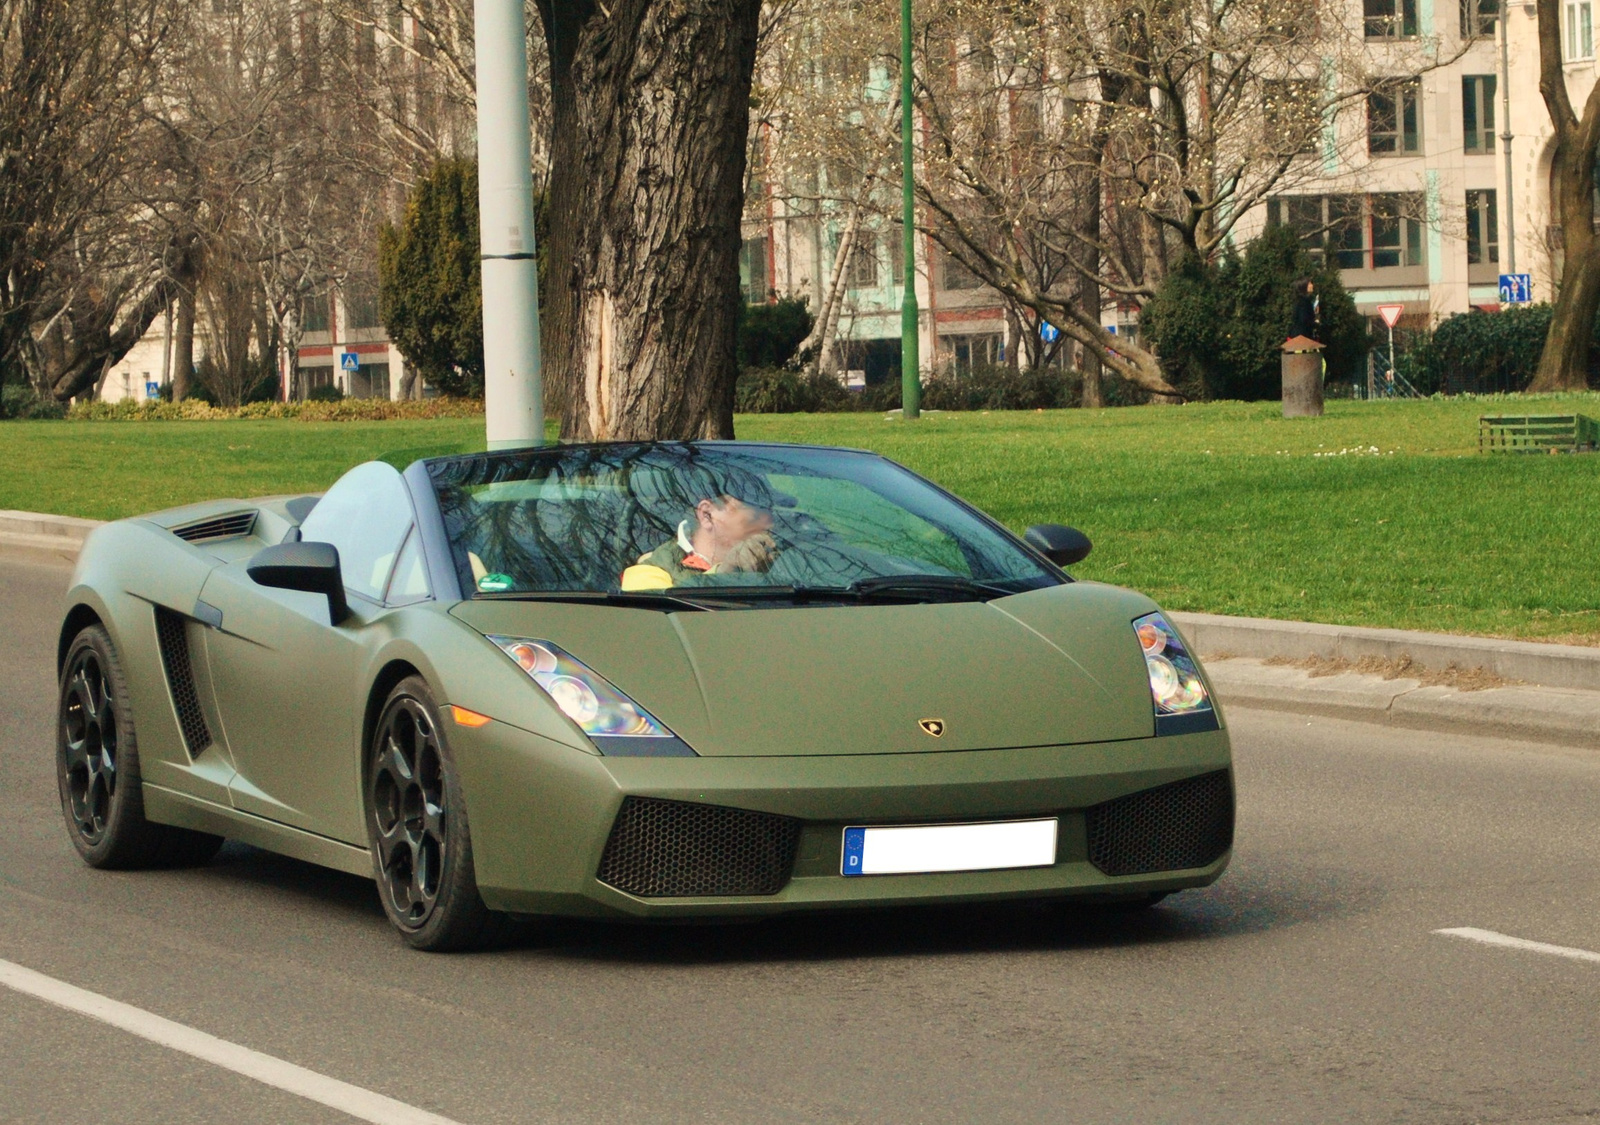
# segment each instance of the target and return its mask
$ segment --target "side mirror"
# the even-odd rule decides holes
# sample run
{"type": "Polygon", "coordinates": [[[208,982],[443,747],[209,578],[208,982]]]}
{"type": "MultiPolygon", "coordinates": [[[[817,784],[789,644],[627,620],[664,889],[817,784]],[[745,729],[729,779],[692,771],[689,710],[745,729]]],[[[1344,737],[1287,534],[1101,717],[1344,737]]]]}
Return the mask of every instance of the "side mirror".
{"type": "Polygon", "coordinates": [[[254,555],[247,565],[247,573],[258,585],[324,595],[327,600],[331,625],[337,625],[349,616],[337,548],[330,544],[318,542],[291,542],[268,547],[254,555]]]}
{"type": "Polygon", "coordinates": [[[1059,566],[1065,567],[1078,563],[1087,557],[1092,551],[1092,543],[1086,535],[1075,528],[1060,525],[1048,524],[1034,526],[1027,529],[1024,538],[1026,542],[1059,566]]]}

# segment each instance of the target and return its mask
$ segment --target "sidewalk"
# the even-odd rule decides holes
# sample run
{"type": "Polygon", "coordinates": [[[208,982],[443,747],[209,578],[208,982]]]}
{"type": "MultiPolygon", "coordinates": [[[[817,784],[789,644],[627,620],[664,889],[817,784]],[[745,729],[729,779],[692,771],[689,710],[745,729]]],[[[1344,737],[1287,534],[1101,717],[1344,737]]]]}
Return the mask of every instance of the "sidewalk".
{"type": "MultiPolygon", "coordinates": [[[[1175,612],[1169,614],[1201,654],[1224,706],[1310,713],[1417,729],[1448,730],[1600,749],[1600,649],[1418,632],[1175,612]],[[1340,668],[1340,662],[1381,661],[1406,670],[1395,678],[1340,668]],[[1492,683],[1481,691],[1427,682],[1448,671],[1470,675],[1441,677],[1492,683]]],[[[97,521],[0,509],[0,557],[70,565],[97,521]]]]}

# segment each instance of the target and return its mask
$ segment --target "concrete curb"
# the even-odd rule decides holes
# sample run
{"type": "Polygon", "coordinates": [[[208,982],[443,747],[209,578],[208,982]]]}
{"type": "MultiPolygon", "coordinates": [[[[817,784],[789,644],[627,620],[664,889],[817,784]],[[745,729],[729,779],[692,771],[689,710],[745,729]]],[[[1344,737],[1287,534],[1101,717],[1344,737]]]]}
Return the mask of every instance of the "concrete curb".
{"type": "Polygon", "coordinates": [[[75,561],[88,534],[103,522],[94,520],[13,510],[0,510],[0,556],[20,559],[24,561],[71,564],[75,561]]]}
{"type": "Polygon", "coordinates": [[[1551,687],[1600,691],[1600,648],[1345,626],[1176,612],[1170,615],[1202,655],[1227,655],[1257,659],[1319,657],[1353,659],[1370,656],[1394,659],[1409,657],[1416,665],[1432,669],[1483,669],[1501,677],[1551,687]]]}
{"type": "Polygon", "coordinates": [[[1439,730],[1600,749],[1600,692],[1523,685],[1477,691],[1423,685],[1416,679],[1385,680],[1378,676],[1349,673],[1316,677],[1302,669],[1243,658],[1209,660],[1206,670],[1225,706],[1316,714],[1414,729],[1439,730]]]}

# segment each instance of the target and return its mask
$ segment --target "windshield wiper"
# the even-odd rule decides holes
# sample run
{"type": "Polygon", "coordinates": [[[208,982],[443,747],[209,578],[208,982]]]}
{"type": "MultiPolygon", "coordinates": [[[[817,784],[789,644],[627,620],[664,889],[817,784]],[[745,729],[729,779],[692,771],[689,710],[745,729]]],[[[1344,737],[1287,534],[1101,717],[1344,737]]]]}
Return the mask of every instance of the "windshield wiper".
{"type": "Polygon", "coordinates": [[[958,595],[985,601],[995,598],[1009,596],[1013,591],[954,575],[888,575],[857,580],[844,589],[847,594],[863,598],[883,597],[900,598],[916,598],[927,595],[958,595]]]}
{"type": "Polygon", "coordinates": [[[681,596],[707,600],[785,600],[797,602],[837,601],[845,602],[913,601],[954,597],[984,601],[1011,595],[1013,591],[958,576],[926,575],[889,575],[861,579],[844,586],[771,585],[690,587],[681,589],[681,596]]]}
{"type": "Polygon", "coordinates": [[[476,594],[477,600],[538,601],[612,605],[645,609],[706,611],[707,607],[687,598],[662,592],[598,591],[509,591],[476,594]]]}

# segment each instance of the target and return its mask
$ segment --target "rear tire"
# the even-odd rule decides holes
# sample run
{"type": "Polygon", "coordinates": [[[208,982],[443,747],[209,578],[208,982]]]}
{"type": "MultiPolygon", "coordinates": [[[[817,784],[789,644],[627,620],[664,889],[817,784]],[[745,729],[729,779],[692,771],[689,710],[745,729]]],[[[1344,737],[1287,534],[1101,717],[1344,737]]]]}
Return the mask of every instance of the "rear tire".
{"type": "Polygon", "coordinates": [[[222,837],[147,821],[144,813],[136,731],[131,698],[117,652],[106,630],[98,624],[83,629],[73,640],[64,663],[59,692],[56,758],[59,794],[70,837],[81,857],[93,868],[112,869],[190,866],[206,864],[224,843],[222,837]]]}
{"type": "Polygon", "coordinates": [[[385,703],[368,752],[365,785],[368,832],[377,885],[386,915],[410,947],[428,952],[476,949],[501,937],[506,919],[485,907],[476,885],[467,810],[455,764],[429,686],[419,677],[409,677],[394,688],[385,703]]]}

